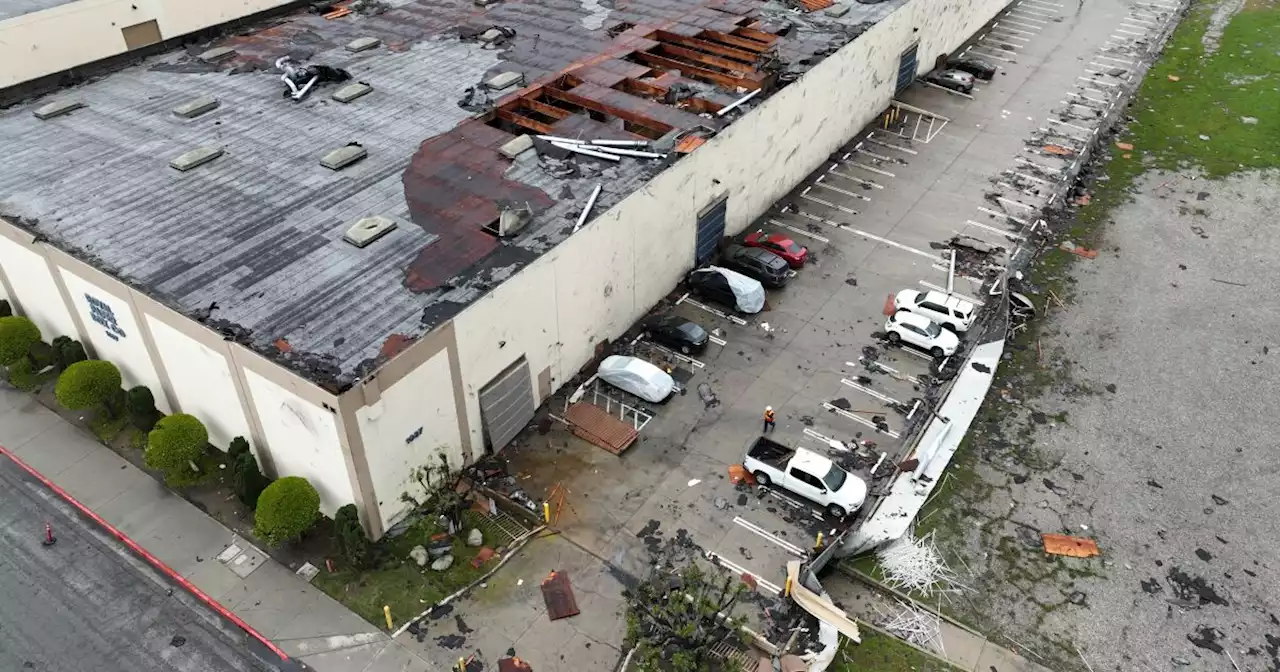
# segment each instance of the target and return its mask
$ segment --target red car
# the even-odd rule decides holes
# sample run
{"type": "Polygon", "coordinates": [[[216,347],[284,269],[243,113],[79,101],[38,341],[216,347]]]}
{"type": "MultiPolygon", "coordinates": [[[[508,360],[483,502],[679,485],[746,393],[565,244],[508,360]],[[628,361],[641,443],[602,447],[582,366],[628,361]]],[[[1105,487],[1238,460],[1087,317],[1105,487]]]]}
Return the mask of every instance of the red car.
{"type": "Polygon", "coordinates": [[[766,233],[762,230],[749,234],[744,241],[745,246],[762,248],[783,258],[791,268],[796,269],[802,268],[807,259],[808,252],[807,248],[797,244],[791,239],[779,233],[766,233]]]}

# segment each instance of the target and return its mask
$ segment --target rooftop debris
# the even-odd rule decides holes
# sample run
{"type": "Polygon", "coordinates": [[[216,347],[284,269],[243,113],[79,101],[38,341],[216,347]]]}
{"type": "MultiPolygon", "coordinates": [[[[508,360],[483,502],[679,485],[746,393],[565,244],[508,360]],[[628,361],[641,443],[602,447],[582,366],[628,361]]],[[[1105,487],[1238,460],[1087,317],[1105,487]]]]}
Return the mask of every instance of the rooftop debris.
{"type": "Polygon", "coordinates": [[[1100,550],[1094,540],[1057,534],[1042,534],[1044,550],[1049,554],[1083,558],[1100,555],[1100,550]]]}
{"type": "Polygon", "coordinates": [[[944,652],[941,630],[940,618],[935,614],[921,609],[917,609],[899,600],[897,602],[898,609],[895,613],[877,604],[875,608],[877,615],[874,623],[891,634],[908,642],[940,653],[944,652]]]}
{"type": "Polygon", "coordinates": [[[283,96],[296,101],[302,101],[314,87],[328,83],[349,81],[352,77],[347,71],[320,64],[310,65],[304,65],[286,55],[276,60],[275,67],[282,72],[281,79],[287,87],[283,96]]]}
{"type": "Polygon", "coordinates": [[[1070,241],[1064,241],[1058,246],[1061,250],[1072,253],[1084,258],[1091,259],[1096,258],[1098,254],[1097,250],[1088,249],[1083,247],[1077,246],[1070,241]]]}
{"type": "Polygon", "coordinates": [[[580,613],[569,579],[568,574],[562,571],[553,571],[541,582],[541,589],[549,618],[552,621],[574,616],[580,613]]]}
{"type": "Polygon", "coordinates": [[[955,573],[946,564],[936,546],[933,531],[919,539],[910,531],[893,543],[877,551],[877,557],[884,574],[885,583],[893,588],[923,595],[929,597],[958,593],[960,589],[955,573]]]}

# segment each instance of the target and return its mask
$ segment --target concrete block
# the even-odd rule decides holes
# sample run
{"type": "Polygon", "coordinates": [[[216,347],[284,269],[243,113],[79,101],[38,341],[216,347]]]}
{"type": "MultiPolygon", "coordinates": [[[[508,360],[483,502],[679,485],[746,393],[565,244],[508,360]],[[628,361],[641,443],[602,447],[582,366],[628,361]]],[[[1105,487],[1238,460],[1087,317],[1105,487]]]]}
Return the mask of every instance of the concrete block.
{"type": "Polygon", "coordinates": [[[209,162],[223,155],[225,149],[218,147],[206,146],[189,151],[174,159],[170,162],[170,166],[175,169],[184,172],[209,162]]]}
{"type": "Polygon", "coordinates": [[[177,116],[188,119],[197,117],[213,110],[219,106],[220,102],[209,96],[202,96],[174,108],[172,113],[177,116]]]}
{"type": "Polygon", "coordinates": [[[322,166],[336,171],[352,164],[366,157],[368,151],[363,147],[356,144],[350,144],[343,147],[330,151],[321,158],[320,163],[322,166]]]}
{"type": "Polygon", "coordinates": [[[72,100],[64,100],[49,103],[38,108],[33,112],[34,116],[40,120],[44,120],[63,115],[86,106],[83,102],[72,100]]]}
{"type": "Polygon", "coordinates": [[[836,4],[826,9],[826,14],[836,17],[844,16],[846,14],[851,10],[848,4],[836,4]]]}
{"type": "Polygon", "coordinates": [[[355,82],[346,85],[335,91],[332,95],[333,100],[343,103],[348,103],[356,99],[369,93],[373,90],[370,85],[360,82],[355,82]]]}
{"type": "Polygon", "coordinates": [[[217,47],[206,51],[200,54],[197,59],[207,63],[215,63],[232,57],[237,53],[235,49],[231,47],[217,47]]]}
{"type": "Polygon", "coordinates": [[[396,229],[398,225],[396,221],[389,217],[379,215],[367,217],[360,219],[348,230],[344,236],[345,241],[359,248],[365,247],[396,229]]]}
{"type": "Polygon", "coordinates": [[[519,155],[528,150],[533,148],[534,144],[532,138],[528,135],[521,135],[501,146],[499,150],[503,155],[514,160],[519,155]]]}
{"type": "Polygon", "coordinates": [[[347,51],[355,53],[361,52],[375,48],[381,45],[381,40],[374,37],[362,37],[351,41],[345,47],[347,51]]]}
{"type": "Polygon", "coordinates": [[[503,36],[502,32],[495,28],[482,33],[479,37],[479,40],[486,43],[491,43],[499,39],[503,36]]]}
{"type": "Polygon", "coordinates": [[[485,86],[492,90],[500,90],[508,88],[522,81],[523,75],[517,72],[507,71],[494,76],[485,82],[485,86]]]}

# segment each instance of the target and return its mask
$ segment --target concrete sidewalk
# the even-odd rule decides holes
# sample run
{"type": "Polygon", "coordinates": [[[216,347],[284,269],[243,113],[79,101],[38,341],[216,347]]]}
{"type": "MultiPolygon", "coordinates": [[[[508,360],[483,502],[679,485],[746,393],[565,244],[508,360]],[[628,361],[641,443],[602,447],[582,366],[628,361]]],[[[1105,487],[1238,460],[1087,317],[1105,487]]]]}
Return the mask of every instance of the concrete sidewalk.
{"type": "Polygon", "coordinates": [[[309,584],[106,447],[41,404],[31,396],[0,383],[0,445],[151,554],[154,558],[288,654],[319,672],[438,672],[439,667],[426,661],[309,584]],[[235,558],[223,553],[234,545],[242,551],[235,558]]]}

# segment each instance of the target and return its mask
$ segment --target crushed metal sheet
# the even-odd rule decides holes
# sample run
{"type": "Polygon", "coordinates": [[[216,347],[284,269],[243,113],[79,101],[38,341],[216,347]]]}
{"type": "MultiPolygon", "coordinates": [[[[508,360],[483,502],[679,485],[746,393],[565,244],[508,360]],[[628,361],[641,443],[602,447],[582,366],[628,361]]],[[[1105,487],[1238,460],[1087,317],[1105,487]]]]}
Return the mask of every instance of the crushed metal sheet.
{"type": "Polygon", "coordinates": [[[1058,534],[1042,534],[1044,550],[1050,554],[1081,558],[1093,557],[1101,554],[1095,540],[1058,534]]]}
{"type": "Polygon", "coordinates": [[[562,571],[552,571],[541,584],[541,588],[549,619],[553,621],[578,615],[580,612],[569,579],[568,574],[562,571]]]}

